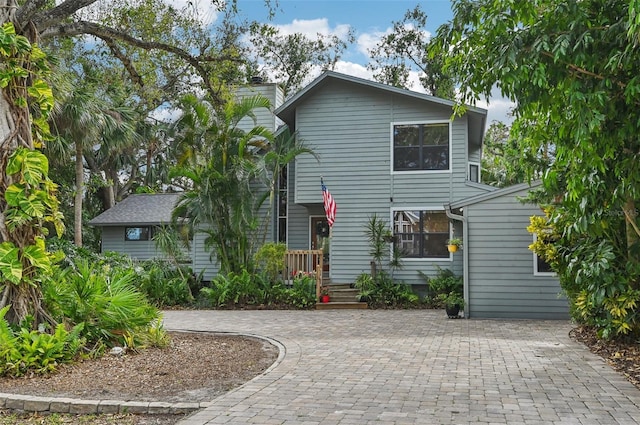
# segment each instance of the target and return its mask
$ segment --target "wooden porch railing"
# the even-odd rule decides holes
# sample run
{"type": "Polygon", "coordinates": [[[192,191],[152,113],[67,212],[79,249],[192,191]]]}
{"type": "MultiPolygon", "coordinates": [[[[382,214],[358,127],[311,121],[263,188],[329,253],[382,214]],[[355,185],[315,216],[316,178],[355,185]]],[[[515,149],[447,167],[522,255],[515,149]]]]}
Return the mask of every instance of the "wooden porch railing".
{"type": "Polygon", "coordinates": [[[295,275],[299,273],[314,274],[316,281],[316,299],[318,299],[320,295],[320,287],[322,286],[323,256],[323,250],[288,250],[285,255],[285,269],[283,272],[284,281],[291,281],[295,275]]]}

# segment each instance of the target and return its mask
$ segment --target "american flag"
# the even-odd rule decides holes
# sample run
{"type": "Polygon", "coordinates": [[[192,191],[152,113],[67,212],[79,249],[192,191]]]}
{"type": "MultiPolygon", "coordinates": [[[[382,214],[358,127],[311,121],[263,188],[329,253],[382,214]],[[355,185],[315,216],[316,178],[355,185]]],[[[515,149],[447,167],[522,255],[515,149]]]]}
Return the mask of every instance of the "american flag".
{"type": "Polygon", "coordinates": [[[336,203],[332,196],[324,184],[321,178],[321,185],[322,189],[323,197],[324,208],[326,213],[327,221],[330,227],[332,227],[335,221],[336,212],[337,208],[336,203]]]}

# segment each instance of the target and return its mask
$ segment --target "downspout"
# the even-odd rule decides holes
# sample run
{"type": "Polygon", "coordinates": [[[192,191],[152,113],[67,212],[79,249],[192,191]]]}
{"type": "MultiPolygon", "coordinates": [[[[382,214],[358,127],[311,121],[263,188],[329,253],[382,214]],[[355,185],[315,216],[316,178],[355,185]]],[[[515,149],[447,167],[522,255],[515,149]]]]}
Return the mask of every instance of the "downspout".
{"type": "Polygon", "coordinates": [[[456,214],[452,212],[450,204],[445,204],[445,213],[449,219],[462,222],[463,228],[463,233],[462,237],[463,241],[463,247],[462,251],[463,255],[463,296],[465,303],[464,314],[464,318],[469,318],[470,316],[469,292],[468,281],[469,283],[468,274],[468,247],[466,242],[468,231],[468,224],[466,218],[462,215],[456,214]]]}

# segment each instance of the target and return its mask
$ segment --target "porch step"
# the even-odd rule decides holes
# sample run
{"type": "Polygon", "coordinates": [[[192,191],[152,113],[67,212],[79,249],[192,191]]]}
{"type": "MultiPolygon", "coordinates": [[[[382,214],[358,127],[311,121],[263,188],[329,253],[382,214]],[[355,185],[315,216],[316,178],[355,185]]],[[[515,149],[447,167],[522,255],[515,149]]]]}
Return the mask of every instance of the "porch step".
{"type": "Polygon", "coordinates": [[[360,302],[357,300],[359,291],[355,288],[351,288],[350,284],[332,284],[328,285],[325,285],[329,287],[329,303],[316,303],[316,309],[364,309],[368,308],[368,304],[365,302],[360,302]]]}
{"type": "Polygon", "coordinates": [[[316,303],[316,310],[344,309],[367,309],[368,307],[367,302],[339,302],[331,301],[327,303],[316,303]]]}

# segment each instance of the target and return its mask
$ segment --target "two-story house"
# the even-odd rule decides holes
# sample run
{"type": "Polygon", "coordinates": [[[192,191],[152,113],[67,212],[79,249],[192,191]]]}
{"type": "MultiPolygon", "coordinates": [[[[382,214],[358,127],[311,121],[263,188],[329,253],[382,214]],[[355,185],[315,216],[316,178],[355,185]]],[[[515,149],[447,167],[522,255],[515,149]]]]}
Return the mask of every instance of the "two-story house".
{"type": "MultiPolygon", "coordinates": [[[[288,168],[286,178],[281,186],[270,233],[272,240],[286,242],[289,249],[319,249],[322,241],[328,249],[328,272],[333,282],[350,283],[359,275],[370,271],[371,261],[365,226],[374,214],[388,221],[397,242],[405,253],[402,269],[394,272],[394,279],[414,285],[425,285],[418,271],[434,276],[440,266],[465,277],[466,317],[528,317],[535,318],[568,317],[567,301],[557,296],[560,290],[556,276],[536,271],[538,262],[528,249],[533,237],[526,231],[529,216],[542,213],[535,205],[523,205],[515,198],[526,194],[528,185],[498,190],[480,182],[480,163],[487,110],[469,106],[463,115],[453,117],[454,102],[331,71],[327,71],[285,102],[274,85],[251,86],[245,94],[257,92],[269,97],[276,106],[275,115],[263,117],[276,127],[282,122],[319,156],[301,155],[288,168]],[[321,178],[337,203],[337,216],[329,237],[321,189],[321,178]],[[463,250],[449,254],[445,241],[453,236],[464,239],[463,250]]],[[[193,246],[193,267],[196,272],[205,270],[205,278],[211,278],[217,271],[197,234],[193,246]]],[[[100,226],[99,216],[91,222],[100,226]]]]}

